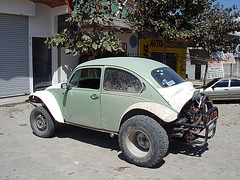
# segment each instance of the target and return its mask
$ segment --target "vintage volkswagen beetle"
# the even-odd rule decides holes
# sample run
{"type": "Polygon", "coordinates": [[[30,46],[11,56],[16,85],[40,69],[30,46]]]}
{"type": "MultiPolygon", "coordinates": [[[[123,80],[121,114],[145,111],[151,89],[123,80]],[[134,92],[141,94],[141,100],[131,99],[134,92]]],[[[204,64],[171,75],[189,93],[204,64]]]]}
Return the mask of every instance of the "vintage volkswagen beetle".
{"type": "Polygon", "coordinates": [[[152,167],[156,165],[161,161],[168,151],[169,139],[179,138],[185,142],[197,146],[201,146],[205,145],[208,139],[214,136],[216,129],[216,124],[218,117],[218,109],[214,107],[211,100],[206,96],[195,92],[192,83],[183,81],[172,69],[161,63],[147,59],[142,58],[124,57],[116,57],[94,60],[78,65],[67,82],[49,87],[43,91],[37,91],[29,96],[29,101],[37,107],[32,110],[30,117],[30,124],[35,135],[42,137],[48,137],[52,135],[55,129],[55,122],[65,123],[110,133],[111,136],[118,135],[119,143],[122,152],[128,161],[140,166],[152,167]],[[40,106],[35,105],[40,102],[40,106]]]}

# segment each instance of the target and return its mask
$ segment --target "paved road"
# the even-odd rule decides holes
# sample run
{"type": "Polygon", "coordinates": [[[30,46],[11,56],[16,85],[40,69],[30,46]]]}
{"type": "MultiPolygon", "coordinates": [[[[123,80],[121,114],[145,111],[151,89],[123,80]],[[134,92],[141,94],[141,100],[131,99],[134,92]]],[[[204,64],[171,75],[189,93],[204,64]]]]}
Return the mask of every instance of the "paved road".
{"type": "Polygon", "coordinates": [[[126,162],[119,148],[118,144],[117,137],[112,138],[107,134],[70,126],[60,125],[52,138],[39,138],[32,134],[29,122],[29,115],[33,107],[29,104],[23,104],[6,107],[0,107],[0,180],[11,179],[35,179],[47,180],[58,179],[131,179],[158,179],[162,180],[171,179],[177,180],[186,179],[229,179],[240,179],[240,147],[239,143],[240,133],[240,103],[231,103],[225,104],[217,104],[220,111],[217,133],[213,139],[209,140],[209,144],[203,148],[195,148],[177,143],[170,142],[169,154],[165,157],[163,162],[157,168],[144,168],[133,165],[126,162]]]}

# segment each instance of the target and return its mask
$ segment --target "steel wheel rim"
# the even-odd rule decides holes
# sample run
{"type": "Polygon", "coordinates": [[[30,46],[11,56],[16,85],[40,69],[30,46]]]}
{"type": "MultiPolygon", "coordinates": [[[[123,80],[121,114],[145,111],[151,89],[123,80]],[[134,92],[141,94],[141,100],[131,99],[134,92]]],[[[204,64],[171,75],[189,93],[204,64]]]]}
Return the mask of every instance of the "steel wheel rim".
{"type": "Polygon", "coordinates": [[[137,130],[135,130],[128,133],[126,140],[126,145],[130,153],[136,157],[141,158],[142,158],[146,157],[149,153],[151,149],[151,142],[148,137],[144,132],[137,130]]]}
{"type": "Polygon", "coordinates": [[[47,123],[45,117],[43,115],[39,114],[40,115],[37,115],[35,119],[36,121],[36,126],[39,130],[44,131],[47,127],[47,123]]]}

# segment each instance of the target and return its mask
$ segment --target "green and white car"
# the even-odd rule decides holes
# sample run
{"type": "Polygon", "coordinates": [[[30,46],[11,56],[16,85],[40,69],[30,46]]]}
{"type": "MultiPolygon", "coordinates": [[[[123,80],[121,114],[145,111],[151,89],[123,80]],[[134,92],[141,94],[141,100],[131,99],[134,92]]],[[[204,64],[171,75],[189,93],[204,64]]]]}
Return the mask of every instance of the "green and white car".
{"type": "Polygon", "coordinates": [[[77,66],[67,82],[48,87],[45,91],[37,91],[29,96],[29,101],[36,106],[31,113],[30,118],[30,124],[35,135],[42,137],[49,137],[54,133],[55,127],[55,122],[70,124],[95,130],[110,133],[111,136],[118,135],[119,145],[123,154],[129,162],[139,166],[152,167],[158,164],[164,157],[167,153],[170,139],[179,139],[194,146],[201,146],[205,145],[208,139],[214,136],[216,129],[216,124],[218,117],[218,109],[214,107],[211,100],[206,96],[201,94],[194,89],[192,83],[184,81],[180,76],[167,66],[161,63],[147,59],[142,58],[124,57],[115,57],[113,58],[105,58],[86,62],[77,66]]]}

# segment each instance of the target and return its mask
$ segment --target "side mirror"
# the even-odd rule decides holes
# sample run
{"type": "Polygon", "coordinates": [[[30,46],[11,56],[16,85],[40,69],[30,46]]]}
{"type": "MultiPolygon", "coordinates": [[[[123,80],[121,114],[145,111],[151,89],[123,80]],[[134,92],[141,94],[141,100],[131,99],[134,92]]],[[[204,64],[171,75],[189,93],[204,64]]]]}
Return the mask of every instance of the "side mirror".
{"type": "Polygon", "coordinates": [[[215,86],[216,85],[212,86],[212,89],[215,90],[215,86]]]}
{"type": "Polygon", "coordinates": [[[71,85],[69,85],[66,83],[62,83],[61,85],[61,89],[66,90],[71,90],[72,89],[71,85]]]}

